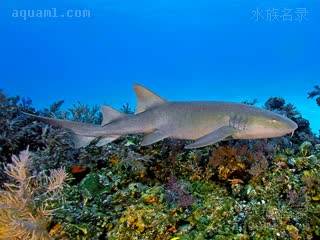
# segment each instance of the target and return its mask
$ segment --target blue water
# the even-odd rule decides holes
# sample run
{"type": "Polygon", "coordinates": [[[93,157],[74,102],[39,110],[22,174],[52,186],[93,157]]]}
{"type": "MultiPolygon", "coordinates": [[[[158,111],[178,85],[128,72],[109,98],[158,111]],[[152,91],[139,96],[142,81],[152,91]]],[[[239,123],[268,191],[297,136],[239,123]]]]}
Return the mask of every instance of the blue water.
{"type": "Polygon", "coordinates": [[[196,1],[180,0],[145,1],[125,0],[60,1],[32,0],[28,1],[2,0],[0,7],[0,87],[9,95],[19,95],[32,98],[35,108],[43,108],[56,101],[64,99],[67,107],[78,101],[90,104],[107,104],[119,108],[126,102],[133,106],[137,103],[131,85],[138,82],[170,100],[217,100],[238,101],[258,99],[261,105],[271,96],[281,96],[295,105],[311,123],[313,129],[317,132],[320,127],[320,109],[313,100],[307,99],[307,93],[312,90],[314,85],[320,85],[320,5],[317,0],[301,1],[242,1],[238,0],[224,1],[200,0],[196,1]],[[47,9],[57,12],[58,17],[46,17],[23,16],[25,10],[43,11],[47,9]],[[60,17],[70,10],[90,10],[90,17],[60,17]]]}

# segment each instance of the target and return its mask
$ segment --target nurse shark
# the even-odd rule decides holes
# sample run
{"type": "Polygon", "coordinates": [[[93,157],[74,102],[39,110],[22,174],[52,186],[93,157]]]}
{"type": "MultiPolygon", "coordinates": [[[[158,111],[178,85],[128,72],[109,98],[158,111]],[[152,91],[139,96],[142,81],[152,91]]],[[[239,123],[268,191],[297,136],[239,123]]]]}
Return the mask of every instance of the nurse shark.
{"type": "Polygon", "coordinates": [[[194,142],[184,147],[188,149],[204,147],[224,140],[233,139],[255,139],[279,137],[288,134],[293,134],[297,128],[297,124],[288,118],[279,114],[257,107],[240,103],[212,101],[190,101],[186,102],[172,101],[168,101],[151,91],[140,85],[135,84],[134,87],[138,102],[135,114],[124,114],[108,106],[102,106],[103,121],[101,125],[92,124],[38,116],[32,114],[24,113],[55,127],[61,127],[70,130],[72,134],[75,147],[79,148],[87,145],[96,138],[99,138],[97,145],[101,146],[111,142],[123,135],[144,133],[144,138],[141,144],[143,146],[150,145],[166,138],[172,138],[186,140],[195,140],[194,142]]]}

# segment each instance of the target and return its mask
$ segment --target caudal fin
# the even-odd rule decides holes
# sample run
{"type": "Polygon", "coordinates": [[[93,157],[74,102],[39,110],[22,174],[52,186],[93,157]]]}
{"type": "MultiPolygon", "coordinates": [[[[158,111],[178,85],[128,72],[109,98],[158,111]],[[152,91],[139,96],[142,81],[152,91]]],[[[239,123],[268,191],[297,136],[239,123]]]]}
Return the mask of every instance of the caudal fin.
{"type": "MultiPolygon", "coordinates": [[[[39,116],[24,112],[21,112],[24,114],[34,118],[39,121],[43,122],[50,125],[54,127],[59,127],[64,128],[71,131],[71,139],[74,144],[74,147],[77,148],[84,147],[90,144],[95,138],[100,138],[96,146],[102,146],[115,140],[121,136],[119,135],[104,135],[104,133],[102,126],[98,125],[91,124],[59,119],[52,118],[39,116]]],[[[110,122],[120,118],[120,115],[122,118],[125,114],[120,113],[113,109],[105,106],[103,108],[104,123],[106,124],[110,122]]]]}
{"type": "Polygon", "coordinates": [[[59,127],[64,128],[70,130],[75,134],[85,136],[98,137],[97,133],[101,132],[102,129],[101,126],[92,124],[79,122],[61,119],[60,119],[45,117],[40,116],[24,112],[21,112],[24,114],[34,118],[39,121],[46,123],[54,127],[59,127]]]}

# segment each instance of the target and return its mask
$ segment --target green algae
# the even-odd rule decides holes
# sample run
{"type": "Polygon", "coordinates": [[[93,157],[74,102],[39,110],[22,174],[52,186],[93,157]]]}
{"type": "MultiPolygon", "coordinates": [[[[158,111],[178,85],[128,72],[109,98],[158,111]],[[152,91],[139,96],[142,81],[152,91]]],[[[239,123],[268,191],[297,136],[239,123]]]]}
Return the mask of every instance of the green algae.
{"type": "Polygon", "coordinates": [[[310,152],[312,148],[313,147],[311,142],[307,141],[305,141],[300,145],[299,149],[301,156],[305,157],[305,156],[309,155],[310,152]]]}
{"type": "Polygon", "coordinates": [[[80,187],[82,192],[87,192],[92,196],[96,196],[101,194],[102,193],[110,193],[112,186],[110,183],[109,179],[105,175],[94,173],[89,173],[80,183],[80,187]]]}

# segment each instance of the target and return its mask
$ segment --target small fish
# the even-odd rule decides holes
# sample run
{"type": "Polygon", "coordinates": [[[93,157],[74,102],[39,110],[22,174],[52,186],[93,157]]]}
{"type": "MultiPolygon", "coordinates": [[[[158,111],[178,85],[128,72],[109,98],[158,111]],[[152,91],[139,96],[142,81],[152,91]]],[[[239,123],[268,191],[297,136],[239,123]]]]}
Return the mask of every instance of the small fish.
{"type": "Polygon", "coordinates": [[[97,145],[101,146],[111,142],[118,138],[122,135],[144,133],[145,135],[141,145],[144,146],[152,144],[167,138],[172,138],[196,141],[184,147],[188,149],[204,147],[224,140],[233,139],[255,139],[279,137],[288,134],[293,134],[297,128],[297,124],[288,118],[264,109],[249,105],[239,103],[210,101],[171,102],[166,100],[142,86],[135,84],[134,88],[138,101],[138,105],[135,114],[125,114],[107,106],[102,106],[103,121],[101,126],[97,125],[72,121],[38,116],[26,113],[25,114],[35,117],[38,120],[56,127],[60,127],[68,129],[73,133],[73,140],[76,148],[85,146],[96,138],[99,138],[97,145]]]}

